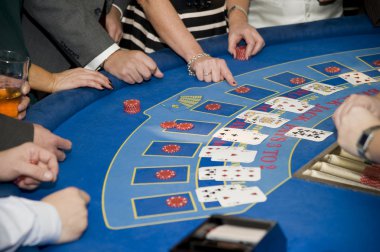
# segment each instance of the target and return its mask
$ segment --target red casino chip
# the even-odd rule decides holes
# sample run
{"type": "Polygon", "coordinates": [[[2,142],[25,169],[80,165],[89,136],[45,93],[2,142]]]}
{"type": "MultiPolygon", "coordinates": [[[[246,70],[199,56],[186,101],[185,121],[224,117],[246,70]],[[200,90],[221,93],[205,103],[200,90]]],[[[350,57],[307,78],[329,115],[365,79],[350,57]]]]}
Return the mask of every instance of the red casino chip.
{"type": "Polygon", "coordinates": [[[141,110],[141,108],[140,101],[136,99],[131,99],[129,100],[125,100],[123,104],[124,106],[124,112],[128,113],[129,114],[136,114],[140,112],[141,110]]]}
{"type": "Polygon", "coordinates": [[[339,73],[341,70],[342,69],[336,66],[328,66],[330,67],[326,67],[325,70],[327,73],[336,74],[334,73],[339,73]]]}
{"type": "Polygon", "coordinates": [[[175,121],[164,121],[166,122],[162,122],[160,125],[161,128],[168,129],[175,128],[177,124],[176,123],[175,121]]]}
{"type": "Polygon", "coordinates": [[[194,129],[194,124],[189,122],[182,122],[184,123],[180,123],[176,124],[176,129],[184,131],[191,130],[193,127],[194,129]]]}
{"type": "Polygon", "coordinates": [[[211,104],[207,104],[205,107],[206,110],[210,110],[212,111],[219,110],[221,108],[221,104],[215,103],[209,103],[211,104]]]}
{"type": "Polygon", "coordinates": [[[361,183],[372,187],[379,188],[380,188],[380,180],[376,178],[366,176],[362,176],[360,179],[360,181],[361,183]]]}
{"type": "Polygon", "coordinates": [[[161,170],[157,171],[155,175],[157,179],[164,180],[168,180],[176,176],[176,175],[175,171],[168,169],[164,169],[166,170],[161,170]]]}
{"type": "Polygon", "coordinates": [[[244,93],[248,93],[251,89],[249,87],[245,86],[241,86],[237,88],[236,87],[235,92],[243,94],[244,93]]]}
{"type": "Polygon", "coordinates": [[[380,60],[375,60],[374,62],[373,60],[373,65],[380,67],[380,60]]]}
{"type": "Polygon", "coordinates": [[[291,78],[290,81],[290,83],[297,85],[304,84],[306,82],[305,78],[301,77],[294,77],[296,78],[291,78]]]}
{"type": "Polygon", "coordinates": [[[236,59],[239,60],[246,60],[245,56],[246,50],[246,46],[240,46],[236,47],[236,59]]]}
{"type": "Polygon", "coordinates": [[[173,208],[180,208],[186,206],[188,202],[187,198],[180,196],[173,196],[167,199],[166,200],[166,205],[173,208]]]}
{"type": "Polygon", "coordinates": [[[169,145],[165,145],[162,147],[162,151],[166,152],[167,153],[175,153],[179,151],[180,151],[181,147],[180,145],[172,144],[167,144],[169,145]]]}

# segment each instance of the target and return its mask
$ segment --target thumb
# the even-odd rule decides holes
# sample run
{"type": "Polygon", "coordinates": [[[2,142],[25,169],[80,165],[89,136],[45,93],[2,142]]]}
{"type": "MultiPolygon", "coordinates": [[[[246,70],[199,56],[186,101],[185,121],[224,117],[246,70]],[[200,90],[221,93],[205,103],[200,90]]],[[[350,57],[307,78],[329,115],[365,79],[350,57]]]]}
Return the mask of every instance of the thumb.
{"type": "Polygon", "coordinates": [[[157,78],[162,78],[164,75],[158,67],[157,67],[153,73],[153,75],[157,78]]]}
{"type": "Polygon", "coordinates": [[[47,166],[43,167],[37,165],[31,164],[27,164],[21,167],[21,171],[22,175],[27,176],[25,177],[30,177],[39,181],[48,182],[53,181],[54,177],[54,174],[49,170],[47,166]]]}

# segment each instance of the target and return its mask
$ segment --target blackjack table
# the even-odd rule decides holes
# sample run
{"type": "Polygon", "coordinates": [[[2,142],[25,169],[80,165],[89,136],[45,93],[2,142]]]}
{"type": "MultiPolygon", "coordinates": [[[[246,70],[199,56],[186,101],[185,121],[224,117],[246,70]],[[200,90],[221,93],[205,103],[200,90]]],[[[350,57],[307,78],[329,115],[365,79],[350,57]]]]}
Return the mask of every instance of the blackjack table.
{"type": "Polygon", "coordinates": [[[46,251],[168,251],[212,214],[233,215],[262,220],[277,221],[287,240],[287,250],[292,252],[317,251],[378,251],[378,232],[380,225],[380,199],[377,195],[296,178],[294,174],[306,164],[336,142],[337,134],[331,116],[345,98],[354,93],[377,95],[380,91],[379,82],[353,86],[338,75],[355,71],[362,72],[376,80],[380,80],[380,28],[374,28],[367,17],[359,15],[296,25],[259,29],[266,42],[265,48],[257,55],[246,61],[235,60],[227,51],[227,35],[219,36],[200,41],[205,51],[215,57],[224,58],[239,85],[245,87],[242,92],[224,82],[214,83],[201,82],[188,74],[185,62],[168,48],[151,55],[165,75],[162,79],[154,79],[130,86],[107,73],[115,89],[101,91],[84,88],[55,93],[32,105],[28,112],[27,120],[41,124],[55,133],[72,141],[74,146],[60,166],[59,180],[53,185],[45,185],[33,192],[22,192],[12,185],[2,185],[3,194],[11,194],[36,199],[68,186],[75,186],[88,192],[91,197],[88,228],[80,240],[68,244],[40,247],[46,251]],[[262,203],[223,207],[214,202],[200,203],[194,191],[200,187],[230,183],[226,182],[197,179],[199,167],[227,165],[232,164],[198,156],[201,148],[209,145],[240,146],[257,152],[254,162],[243,165],[261,168],[261,180],[242,183],[246,186],[258,186],[268,198],[262,203]],[[307,101],[315,107],[304,113],[284,112],[281,116],[290,120],[279,128],[262,127],[244,122],[236,116],[247,109],[269,112],[273,110],[264,102],[277,95],[307,101]],[[215,137],[215,132],[223,127],[257,130],[269,136],[259,145],[245,145],[238,142],[227,142],[215,137]],[[285,132],[295,126],[309,127],[334,132],[323,141],[310,141],[284,136],[285,132]],[[339,92],[329,95],[316,94],[301,87],[314,82],[323,83],[344,88],[339,92]],[[140,100],[141,112],[134,114],[124,112],[124,101],[133,99],[140,100]],[[167,121],[192,124],[191,129],[162,128],[161,123],[167,121]],[[326,70],[332,67],[339,68],[339,72],[326,70]],[[302,82],[289,81],[295,77],[302,82]]]}

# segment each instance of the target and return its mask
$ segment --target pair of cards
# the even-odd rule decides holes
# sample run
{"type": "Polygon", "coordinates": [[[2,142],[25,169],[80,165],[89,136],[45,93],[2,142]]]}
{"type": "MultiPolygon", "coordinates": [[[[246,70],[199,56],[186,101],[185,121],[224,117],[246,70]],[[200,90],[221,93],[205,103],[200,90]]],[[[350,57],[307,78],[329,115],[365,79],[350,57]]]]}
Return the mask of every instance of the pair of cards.
{"type": "Polygon", "coordinates": [[[218,201],[222,207],[231,207],[244,204],[249,204],[261,202],[265,202],[267,198],[263,192],[257,187],[243,187],[237,184],[235,185],[225,185],[205,187],[197,188],[196,191],[197,197],[200,202],[213,202],[218,201]]]}
{"type": "Polygon", "coordinates": [[[299,100],[286,97],[276,97],[264,102],[267,104],[271,105],[271,108],[296,113],[303,113],[314,107],[314,105],[310,105],[305,101],[301,101],[299,100]]]}
{"type": "Polygon", "coordinates": [[[351,84],[357,86],[355,85],[360,85],[368,83],[377,82],[376,80],[360,72],[352,72],[348,73],[345,73],[338,76],[351,84]]]}
{"type": "Polygon", "coordinates": [[[273,113],[264,112],[252,110],[247,110],[237,116],[237,118],[242,119],[244,119],[246,123],[249,123],[258,125],[271,128],[276,128],[280,127],[289,121],[288,119],[282,118],[277,114],[273,113]]]}
{"type": "Polygon", "coordinates": [[[213,137],[218,138],[220,138],[225,141],[243,143],[251,145],[258,145],[262,143],[268,136],[269,135],[259,133],[259,132],[251,130],[244,129],[230,128],[220,128],[213,136],[213,137]]]}
{"type": "Polygon", "coordinates": [[[343,90],[345,88],[330,85],[322,83],[315,82],[304,86],[300,89],[302,89],[316,93],[323,95],[330,95],[336,92],[343,90]]]}
{"type": "Polygon", "coordinates": [[[199,180],[205,180],[226,181],[257,181],[261,179],[261,169],[258,167],[252,167],[230,166],[212,166],[210,167],[200,167],[198,172],[198,176],[199,180]]]}
{"type": "Polygon", "coordinates": [[[211,158],[211,161],[230,162],[234,162],[249,163],[253,162],[256,156],[257,152],[257,151],[246,150],[241,147],[219,146],[206,146],[201,149],[201,150],[199,154],[199,157],[206,157],[211,158]]]}
{"type": "Polygon", "coordinates": [[[295,127],[286,133],[285,132],[285,136],[299,138],[314,141],[319,142],[323,141],[329,136],[333,134],[333,132],[325,131],[312,128],[302,127],[295,127]]]}

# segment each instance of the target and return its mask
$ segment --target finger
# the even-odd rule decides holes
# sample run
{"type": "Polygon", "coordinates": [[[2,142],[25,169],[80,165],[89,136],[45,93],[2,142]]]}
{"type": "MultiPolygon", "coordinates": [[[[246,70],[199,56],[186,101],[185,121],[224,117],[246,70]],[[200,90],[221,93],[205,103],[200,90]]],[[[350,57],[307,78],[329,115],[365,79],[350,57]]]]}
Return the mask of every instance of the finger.
{"type": "Polygon", "coordinates": [[[20,120],[24,119],[26,115],[26,110],[23,111],[18,113],[17,118],[20,120]]]}
{"type": "Polygon", "coordinates": [[[58,149],[57,148],[54,152],[54,153],[56,156],[58,160],[59,161],[61,162],[65,160],[66,156],[65,152],[62,151],[58,149]]]}
{"type": "Polygon", "coordinates": [[[21,88],[21,91],[23,95],[27,95],[30,91],[30,85],[28,81],[24,82],[24,83],[21,88]]]}
{"type": "Polygon", "coordinates": [[[228,38],[228,51],[232,54],[234,59],[236,59],[236,48],[238,44],[240,39],[234,35],[232,33],[228,38]]]}
{"type": "Polygon", "coordinates": [[[153,71],[152,73],[154,77],[155,76],[157,78],[163,78],[164,76],[164,75],[158,67],[156,67],[153,71]]]}
{"type": "MultiPolygon", "coordinates": [[[[25,178],[21,180],[20,180],[14,183],[20,188],[26,190],[35,190],[40,184],[40,182],[31,182],[26,179],[30,179],[29,178],[25,178]]],[[[35,179],[34,181],[36,181],[35,179]]]]}
{"type": "Polygon", "coordinates": [[[18,106],[18,111],[21,112],[25,111],[28,106],[30,102],[30,98],[27,96],[22,96],[21,99],[21,101],[19,105],[18,106]]]}
{"type": "Polygon", "coordinates": [[[72,142],[69,140],[63,138],[56,135],[54,136],[57,137],[57,148],[64,150],[70,150],[72,147],[72,142]]]}
{"type": "Polygon", "coordinates": [[[38,166],[42,168],[46,169],[52,172],[53,176],[52,182],[53,181],[55,181],[57,177],[59,168],[57,158],[54,154],[46,150],[42,149],[39,154],[39,161],[38,166]]]}
{"type": "Polygon", "coordinates": [[[142,65],[143,66],[138,66],[137,70],[140,76],[145,80],[149,80],[151,78],[152,74],[151,70],[146,66],[142,65]]]}
{"type": "Polygon", "coordinates": [[[132,69],[134,70],[129,72],[131,73],[129,73],[132,78],[134,82],[135,83],[139,83],[143,82],[144,78],[143,80],[142,74],[141,76],[137,69],[132,69]]]}
{"type": "Polygon", "coordinates": [[[53,181],[54,177],[54,174],[49,170],[45,168],[45,169],[37,165],[30,164],[26,164],[21,167],[20,168],[20,174],[25,176],[30,177],[34,179],[39,181],[48,182],[53,181]]]}
{"type": "Polygon", "coordinates": [[[233,86],[237,86],[237,83],[233,76],[231,72],[224,61],[223,61],[221,69],[221,72],[224,79],[226,80],[229,85],[233,86]]]}
{"type": "Polygon", "coordinates": [[[220,72],[216,65],[214,60],[211,61],[213,62],[204,62],[207,64],[204,64],[202,69],[199,71],[202,71],[203,76],[203,80],[206,82],[210,82],[214,79],[213,75],[214,76],[216,71],[220,72]]]}
{"type": "Polygon", "coordinates": [[[87,205],[90,201],[90,197],[85,191],[78,189],[78,192],[80,196],[84,201],[87,205]]]}
{"type": "Polygon", "coordinates": [[[255,45],[251,54],[251,55],[255,55],[260,51],[261,51],[264,46],[265,45],[264,40],[259,40],[257,41],[256,41],[255,45]]]}
{"type": "Polygon", "coordinates": [[[196,76],[199,81],[203,81],[206,79],[204,79],[205,77],[203,71],[203,66],[198,64],[193,71],[194,71],[196,76]]]}

